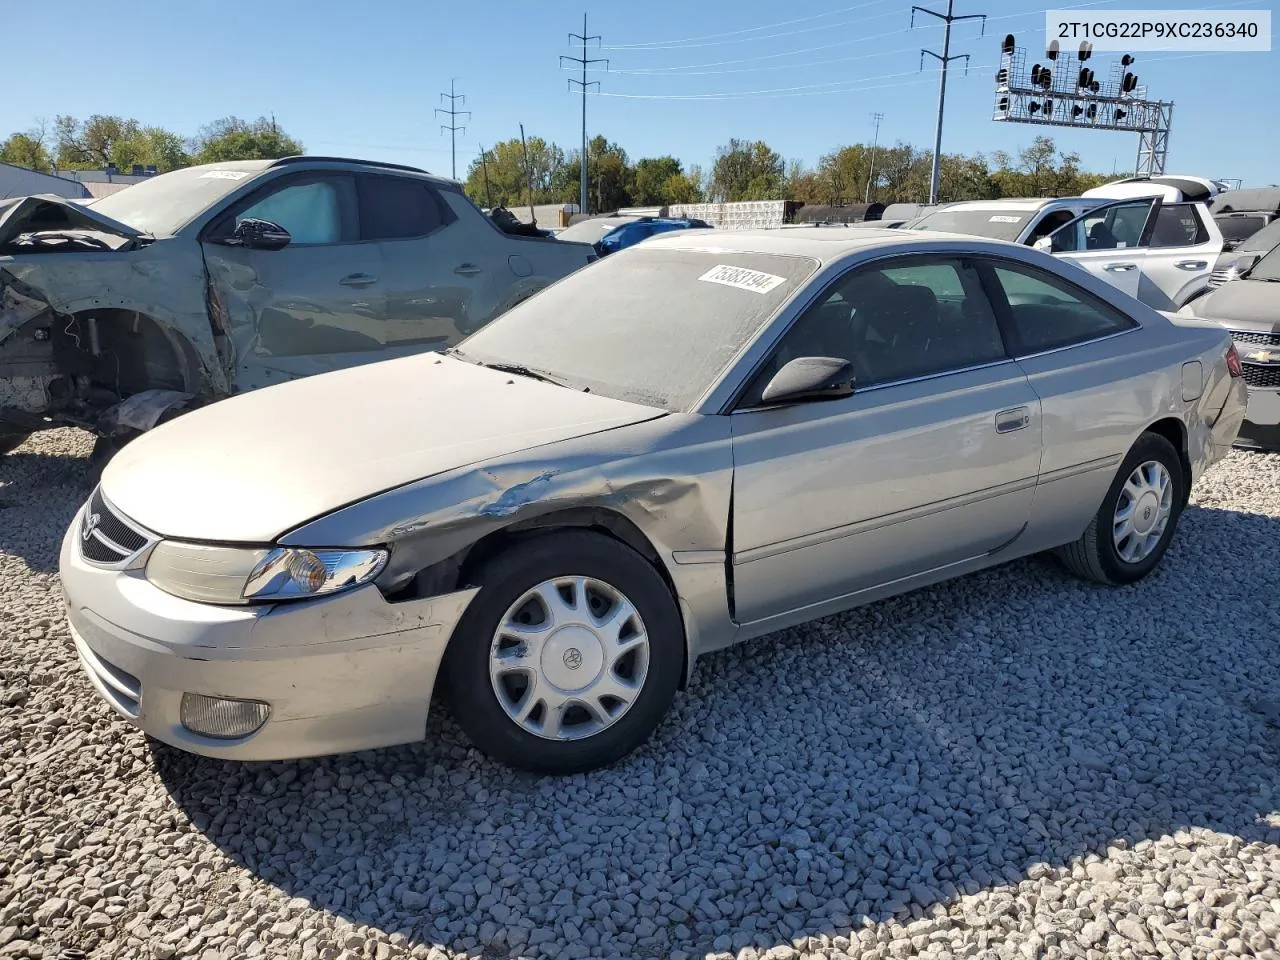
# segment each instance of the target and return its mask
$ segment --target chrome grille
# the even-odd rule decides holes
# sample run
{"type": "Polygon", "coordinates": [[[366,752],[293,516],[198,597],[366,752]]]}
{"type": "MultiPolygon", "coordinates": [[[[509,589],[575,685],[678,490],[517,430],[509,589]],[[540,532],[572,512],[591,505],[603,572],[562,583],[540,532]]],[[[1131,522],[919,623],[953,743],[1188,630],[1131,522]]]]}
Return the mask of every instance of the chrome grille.
{"type": "Polygon", "coordinates": [[[1244,379],[1247,385],[1252,387],[1273,388],[1280,388],[1280,363],[1270,364],[1254,364],[1245,362],[1243,366],[1244,379]]]}
{"type": "Polygon", "coordinates": [[[1240,343],[1267,346],[1275,346],[1280,347],[1280,334],[1250,331],[1239,331],[1233,330],[1229,333],[1235,342],[1240,343]]]}
{"type": "Polygon", "coordinates": [[[1211,288],[1216,288],[1228,282],[1230,278],[1227,269],[1212,271],[1207,282],[1207,286],[1211,288]]]}
{"type": "Polygon", "coordinates": [[[116,567],[125,566],[155,541],[153,537],[127,519],[106,501],[100,489],[95,489],[82,515],[79,533],[80,551],[85,560],[95,565],[116,567]]]}

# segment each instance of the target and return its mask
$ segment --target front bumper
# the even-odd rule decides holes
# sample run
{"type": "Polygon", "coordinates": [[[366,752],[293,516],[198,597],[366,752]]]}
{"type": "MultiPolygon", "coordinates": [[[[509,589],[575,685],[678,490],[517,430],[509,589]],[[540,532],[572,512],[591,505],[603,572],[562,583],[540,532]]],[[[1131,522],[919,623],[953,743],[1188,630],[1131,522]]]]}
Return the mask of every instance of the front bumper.
{"type": "Polygon", "coordinates": [[[78,547],[79,513],[62,541],[60,569],[71,634],[85,672],[98,693],[116,712],[153,737],[178,748],[206,756],[240,760],[278,760],[339,753],[422,740],[435,677],[451,634],[477,591],[472,589],[416,601],[389,604],[373,584],[319,600],[265,607],[223,607],[187,601],[161,591],[146,580],[141,570],[106,570],[86,563],[78,547]],[[255,733],[233,741],[196,734],[181,725],[181,695],[188,693],[269,703],[270,717],[255,733]]]}

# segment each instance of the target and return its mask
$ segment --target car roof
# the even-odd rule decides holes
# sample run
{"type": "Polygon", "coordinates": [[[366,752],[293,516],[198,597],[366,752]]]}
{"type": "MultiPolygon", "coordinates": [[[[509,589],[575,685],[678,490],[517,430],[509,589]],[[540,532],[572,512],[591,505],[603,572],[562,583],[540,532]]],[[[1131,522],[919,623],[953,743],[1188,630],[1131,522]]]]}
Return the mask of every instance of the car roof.
{"type": "Polygon", "coordinates": [[[1012,242],[939,231],[894,229],[870,227],[854,230],[833,229],[820,227],[795,227],[785,230],[765,228],[733,231],[702,229],[671,231],[646,240],[643,246],[650,249],[681,249],[695,251],[807,256],[825,263],[873,248],[891,249],[896,252],[935,248],[939,242],[960,242],[975,252],[1002,252],[1009,249],[1024,250],[1028,248],[1012,242]]]}
{"type": "Polygon", "coordinates": [[[411,175],[439,185],[457,185],[458,181],[433,174],[419,168],[393,163],[352,158],[312,155],[299,155],[275,159],[256,159],[219,162],[199,165],[187,169],[231,170],[258,173],[277,168],[322,169],[363,169],[373,171],[384,171],[411,175]]]}
{"type": "Polygon", "coordinates": [[[1058,203],[1065,204],[1077,202],[1084,198],[1066,197],[1059,198],[1010,198],[1006,199],[961,201],[948,204],[943,208],[947,211],[961,210],[990,211],[1014,209],[1023,210],[1036,210],[1042,207],[1058,203]]]}

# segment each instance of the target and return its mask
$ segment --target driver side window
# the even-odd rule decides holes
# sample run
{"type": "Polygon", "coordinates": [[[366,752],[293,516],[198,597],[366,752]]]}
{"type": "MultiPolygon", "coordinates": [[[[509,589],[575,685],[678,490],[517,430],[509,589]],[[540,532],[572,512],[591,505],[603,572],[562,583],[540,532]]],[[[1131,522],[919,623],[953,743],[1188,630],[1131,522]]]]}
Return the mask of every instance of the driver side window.
{"type": "Polygon", "coordinates": [[[1145,228],[1153,203],[1149,198],[1130,203],[1107,205],[1086,214],[1068,226],[1051,235],[1051,248],[1054,253],[1133,248],[1140,246],[1145,228]]]}
{"type": "Polygon", "coordinates": [[[289,178],[235,213],[231,229],[245,219],[263,219],[282,226],[292,236],[290,246],[336,244],[346,241],[349,232],[344,226],[344,208],[348,208],[347,193],[351,188],[347,177],[323,177],[289,178]]]}
{"type": "Polygon", "coordinates": [[[747,391],[743,405],[755,405],[772,376],[794,358],[816,356],[846,359],[853,365],[855,389],[946,373],[1007,358],[995,314],[982,288],[978,271],[966,261],[946,257],[912,256],[853,269],[796,320],[747,391]]]}

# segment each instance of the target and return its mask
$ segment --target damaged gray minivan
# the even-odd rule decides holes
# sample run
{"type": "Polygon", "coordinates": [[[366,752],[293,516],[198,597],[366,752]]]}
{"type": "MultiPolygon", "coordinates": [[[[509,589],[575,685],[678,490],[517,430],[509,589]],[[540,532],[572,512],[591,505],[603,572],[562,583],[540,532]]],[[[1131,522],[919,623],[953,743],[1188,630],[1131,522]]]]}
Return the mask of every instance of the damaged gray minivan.
{"type": "Polygon", "coordinates": [[[93,472],[126,440],[184,411],[231,395],[307,375],[450,346],[534,292],[596,259],[591,246],[505,232],[464,195],[459,184],[410,167],[345,159],[306,156],[197,166],[166,173],[87,204],[47,195],[0,201],[0,455],[14,449],[33,431],[72,424],[97,434],[93,472]]]}

